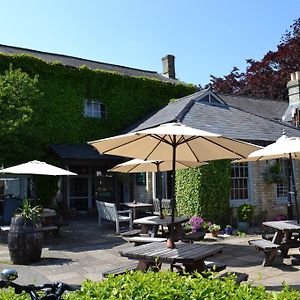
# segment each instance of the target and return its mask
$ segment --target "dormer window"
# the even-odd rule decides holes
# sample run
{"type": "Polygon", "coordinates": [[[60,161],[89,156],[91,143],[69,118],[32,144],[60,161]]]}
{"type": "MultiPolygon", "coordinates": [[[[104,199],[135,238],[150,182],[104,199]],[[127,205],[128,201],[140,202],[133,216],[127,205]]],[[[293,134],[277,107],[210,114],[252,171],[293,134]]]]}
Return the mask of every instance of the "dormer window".
{"type": "Polygon", "coordinates": [[[207,93],[207,94],[200,98],[198,100],[199,103],[206,103],[214,105],[218,105],[227,106],[227,104],[223,101],[215,96],[211,93],[207,93]]]}
{"type": "Polygon", "coordinates": [[[106,116],[106,112],[105,105],[99,101],[97,100],[93,100],[85,99],[84,104],[84,116],[90,118],[105,118],[106,116]]]}

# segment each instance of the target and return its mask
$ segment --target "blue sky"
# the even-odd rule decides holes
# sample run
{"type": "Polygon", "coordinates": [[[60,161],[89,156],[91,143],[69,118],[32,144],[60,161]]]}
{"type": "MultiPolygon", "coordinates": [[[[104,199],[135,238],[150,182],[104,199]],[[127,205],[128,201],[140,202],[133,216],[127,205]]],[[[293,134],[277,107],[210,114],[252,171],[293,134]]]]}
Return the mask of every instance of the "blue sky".
{"type": "Polygon", "coordinates": [[[235,0],[138,0],[25,0],[1,0],[0,43],[3,44],[68,55],[131,67],[162,72],[161,58],[166,54],[173,54],[176,58],[176,77],[186,82],[205,85],[210,79],[209,75],[222,76],[228,74],[235,65],[245,71],[246,58],[261,59],[268,50],[275,50],[282,36],[289,27],[300,15],[300,0],[253,0],[249,1],[235,0]]]}

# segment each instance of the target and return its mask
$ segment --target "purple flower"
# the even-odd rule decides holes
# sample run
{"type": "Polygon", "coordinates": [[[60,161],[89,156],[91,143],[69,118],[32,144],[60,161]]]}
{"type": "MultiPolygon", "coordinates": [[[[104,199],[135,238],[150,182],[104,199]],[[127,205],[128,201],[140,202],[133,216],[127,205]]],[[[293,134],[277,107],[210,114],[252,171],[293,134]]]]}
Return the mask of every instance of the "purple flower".
{"type": "Polygon", "coordinates": [[[192,232],[194,232],[200,229],[201,228],[203,223],[204,223],[204,219],[198,216],[192,216],[189,221],[188,224],[190,224],[192,229],[192,232]]]}

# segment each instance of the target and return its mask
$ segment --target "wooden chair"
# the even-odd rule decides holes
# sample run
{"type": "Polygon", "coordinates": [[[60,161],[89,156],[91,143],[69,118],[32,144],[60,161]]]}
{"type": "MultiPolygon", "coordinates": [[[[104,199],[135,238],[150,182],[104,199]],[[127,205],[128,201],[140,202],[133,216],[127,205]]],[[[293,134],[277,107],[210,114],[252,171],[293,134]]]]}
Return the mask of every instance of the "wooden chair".
{"type": "Polygon", "coordinates": [[[96,201],[97,208],[98,214],[98,224],[100,227],[102,223],[102,219],[105,219],[110,221],[114,221],[116,224],[116,234],[120,234],[120,223],[123,222],[128,222],[129,224],[130,229],[132,229],[132,211],[130,210],[118,211],[115,203],[111,203],[99,201],[96,201]]]}
{"type": "MultiPolygon", "coordinates": [[[[168,215],[171,215],[171,210],[170,199],[164,199],[160,200],[162,201],[162,209],[167,211],[168,215]]],[[[159,199],[153,199],[153,211],[155,215],[159,215],[160,211],[160,208],[159,199]]]]}

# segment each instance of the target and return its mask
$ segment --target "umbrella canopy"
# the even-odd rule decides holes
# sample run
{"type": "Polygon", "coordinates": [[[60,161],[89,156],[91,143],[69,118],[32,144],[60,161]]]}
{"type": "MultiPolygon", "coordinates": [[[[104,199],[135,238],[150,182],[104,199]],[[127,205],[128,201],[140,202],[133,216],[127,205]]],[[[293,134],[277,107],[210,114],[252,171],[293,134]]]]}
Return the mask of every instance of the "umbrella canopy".
{"type": "Polygon", "coordinates": [[[0,173],[11,174],[17,174],[22,175],[20,174],[37,175],[49,175],[53,176],[70,175],[77,175],[77,174],[61,168],[51,165],[47,163],[35,160],[25,163],[21,164],[11,167],[0,170],[0,173]]]}
{"type": "MultiPolygon", "coordinates": [[[[172,215],[172,224],[174,224],[175,202],[175,179],[176,161],[179,160],[197,162],[221,159],[245,158],[250,153],[258,149],[255,145],[232,139],[216,134],[186,126],[179,123],[168,123],[152,128],[96,141],[88,142],[93,146],[101,153],[144,159],[145,160],[161,160],[172,161],[172,197],[171,201],[172,215]]],[[[171,240],[174,241],[174,226],[171,226],[171,240]]]]}
{"type": "Polygon", "coordinates": [[[249,154],[248,158],[239,160],[236,162],[257,161],[268,160],[272,159],[283,158],[288,158],[290,163],[290,172],[289,176],[291,176],[293,188],[292,189],[291,184],[289,180],[289,191],[290,189],[289,198],[289,204],[292,210],[290,195],[293,194],[294,196],[296,210],[296,214],[298,223],[299,223],[299,216],[297,198],[297,192],[295,182],[295,178],[293,166],[292,159],[300,159],[300,137],[288,137],[284,134],[275,142],[269,145],[262,149],[253,152],[249,154]]]}
{"type": "Polygon", "coordinates": [[[300,159],[300,138],[298,137],[287,137],[284,133],[276,142],[269,145],[262,149],[260,149],[249,154],[248,158],[244,161],[256,161],[272,159],[281,158],[285,158],[300,159]]]}
{"type": "MultiPolygon", "coordinates": [[[[117,165],[108,171],[115,172],[129,173],[148,172],[159,172],[168,171],[172,170],[172,162],[171,160],[167,161],[157,160],[147,160],[147,161],[140,159],[133,159],[131,160],[117,165]]],[[[176,160],[175,166],[176,170],[179,169],[191,168],[201,166],[206,164],[208,163],[202,162],[184,161],[180,161],[176,160]]]]}

